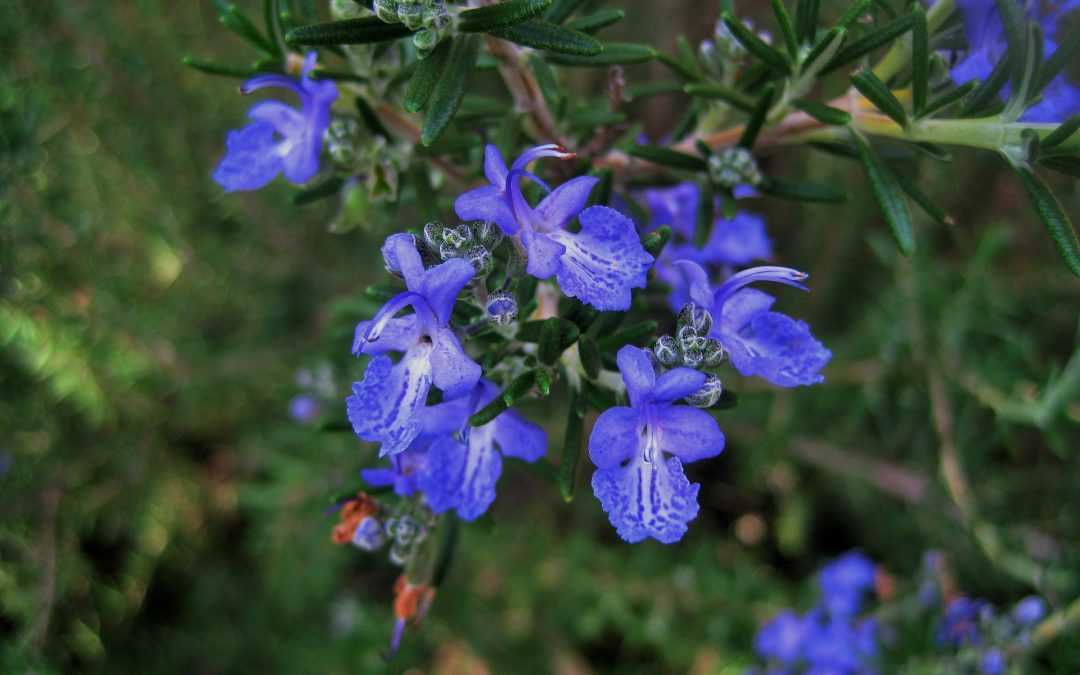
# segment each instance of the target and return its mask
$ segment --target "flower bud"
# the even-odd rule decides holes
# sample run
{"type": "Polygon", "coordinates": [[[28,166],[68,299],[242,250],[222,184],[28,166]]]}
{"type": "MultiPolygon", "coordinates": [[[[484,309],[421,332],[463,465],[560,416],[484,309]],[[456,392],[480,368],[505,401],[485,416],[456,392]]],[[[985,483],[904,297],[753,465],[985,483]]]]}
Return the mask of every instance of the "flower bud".
{"type": "Polygon", "coordinates": [[[359,18],[363,16],[367,13],[362,6],[354,0],[331,0],[330,7],[331,17],[336,20],[359,18]]]}
{"type": "Polygon", "coordinates": [[[373,9],[380,20],[387,23],[395,23],[399,21],[398,14],[398,4],[397,0],[374,0],[373,9]]]}
{"type": "Polygon", "coordinates": [[[419,31],[413,35],[413,43],[417,50],[418,54],[421,58],[425,58],[437,46],[441,36],[438,31],[429,29],[419,31]]]}
{"type": "Polygon", "coordinates": [[[356,118],[349,116],[340,116],[334,118],[326,133],[326,144],[328,153],[335,164],[343,168],[350,168],[356,164],[358,157],[357,147],[356,143],[360,129],[356,118]]]}
{"type": "Polygon", "coordinates": [[[670,335],[661,335],[652,349],[654,353],[661,364],[667,367],[674,367],[678,365],[680,361],[680,357],[677,343],[674,337],[670,335]]]}
{"type": "Polygon", "coordinates": [[[474,246],[466,251],[464,256],[473,266],[476,272],[476,277],[486,277],[493,270],[493,262],[490,252],[482,246],[474,246]]]}
{"type": "Polygon", "coordinates": [[[414,518],[404,514],[403,516],[392,518],[387,521],[385,525],[385,529],[386,535],[394,541],[397,546],[408,547],[423,540],[426,535],[426,529],[414,518]]]}
{"type": "Polygon", "coordinates": [[[678,329],[677,337],[678,343],[683,351],[692,350],[703,350],[707,343],[707,337],[697,334],[691,326],[684,326],[678,329]]]}
{"type": "Polygon", "coordinates": [[[473,237],[475,241],[489,250],[493,250],[501,241],[503,236],[501,230],[494,221],[477,220],[469,223],[473,237]]]}
{"type": "Polygon", "coordinates": [[[703,336],[707,336],[713,325],[713,318],[708,310],[694,303],[686,303],[680,311],[677,320],[677,325],[680,330],[685,327],[689,327],[694,335],[703,336]]]}
{"type": "Polygon", "coordinates": [[[492,292],[489,296],[486,308],[488,317],[495,324],[501,326],[506,326],[516,319],[518,315],[518,306],[516,300],[513,295],[508,292],[503,290],[492,292]]]}
{"type": "Polygon", "coordinates": [[[424,8],[417,4],[403,2],[399,4],[397,14],[399,21],[404,24],[411,30],[417,30],[423,27],[423,16],[424,8]]]}
{"type": "Polygon", "coordinates": [[[690,368],[697,369],[701,367],[704,359],[703,351],[698,349],[690,349],[684,351],[682,355],[682,365],[690,368]]]}
{"type": "Polygon", "coordinates": [[[710,179],[714,184],[723,188],[730,189],[742,184],[756,185],[761,182],[762,176],[755,160],[748,149],[740,147],[726,148],[722,153],[711,155],[708,160],[708,171],[710,179]]]}
{"type": "Polygon", "coordinates": [[[709,408],[717,403],[722,393],[722,385],[720,379],[714,374],[708,374],[704,385],[696,392],[685,398],[687,404],[697,408],[709,408]]]}
{"type": "Polygon", "coordinates": [[[381,547],[386,541],[386,536],[382,525],[374,516],[370,516],[361,521],[356,528],[351,542],[353,546],[366,551],[373,551],[381,547]]]}
{"type": "Polygon", "coordinates": [[[443,233],[444,225],[438,221],[432,221],[425,225],[423,231],[423,239],[430,249],[434,251],[438,251],[443,242],[443,233]]]}
{"type": "Polygon", "coordinates": [[[473,234],[472,229],[467,225],[463,224],[453,228],[443,228],[443,238],[445,242],[457,249],[459,249],[473,242],[473,234]]]}
{"type": "Polygon", "coordinates": [[[712,368],[718,366],[724,362],[729,358],[729,354],[725,347],[715,338],[709,338],[706,342],[703,352],[703,359],[701,367],[706,368],[712,368]]]}

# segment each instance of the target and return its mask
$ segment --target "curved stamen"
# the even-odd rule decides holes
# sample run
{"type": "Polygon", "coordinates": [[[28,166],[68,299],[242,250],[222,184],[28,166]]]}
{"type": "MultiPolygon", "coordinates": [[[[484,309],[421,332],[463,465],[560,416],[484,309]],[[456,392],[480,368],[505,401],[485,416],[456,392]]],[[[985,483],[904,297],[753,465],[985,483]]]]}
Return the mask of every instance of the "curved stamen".
{"type": "Polygon", "coordinates": [[[365,344],[375,342],[379,337],[391,319],[407,306],[412,306],[414,310],[423,332],[428,333],[439,325],[426,299],[420,294],[409,291],[405,291],[391,298],[375,315],[363,336],[357,336],[353,349],[354,354],[359,352],[365,344]]]}
{"type": "Polygon", "coordinates": [[[730,277],[716,289],[714,296],[714,306],[717,310],[737,291],[748,284],[760,281],[767,281],[780,283],[808,291],[807,287],[800,283],[808,278],[809,274],[790,268],[775,266],[759,266],[742,271],[730,277]]]}
{"type": "Polygon", "coordinates": [[[531,162],[537,159],[548,157],[554,157],[562,159],[568,159],[576,157],[576,153],[571,153],[565,152],[562,147],[555,144],[546,144],[531,148],[522,153],[512,164],[511,170],[518,170],[522,169],[531,162]]]}
{"type": "Polygon", "coordinates": [[[644,431],[644,437],[643,460],[655,469],[657,468],[662,459],[663,454],[651,424],[647,424],[644,431]]]}
{"type": "Polygon", "coordinates": [[[519,177],[527,174],[523,170],[515,169],[509,172],[507,178],[507,194],[511,211],[516,221],[521,225],[529,225],[532,229],[532,208],[525,199],[522,193],[519,182],[519,177]]]}
{"type": "Polygon", "coordinates": [[[279,87],[289,89],[295,93],[300,97],[302,102],[306,100],[306,93],[302,87],[292,78],[282,74],[276,73],[268,73],[268,74],[257,76],[245,82],[239,87],[239,91],[243,94],[249,94],[259,89],[266,87],[279,87]]]}

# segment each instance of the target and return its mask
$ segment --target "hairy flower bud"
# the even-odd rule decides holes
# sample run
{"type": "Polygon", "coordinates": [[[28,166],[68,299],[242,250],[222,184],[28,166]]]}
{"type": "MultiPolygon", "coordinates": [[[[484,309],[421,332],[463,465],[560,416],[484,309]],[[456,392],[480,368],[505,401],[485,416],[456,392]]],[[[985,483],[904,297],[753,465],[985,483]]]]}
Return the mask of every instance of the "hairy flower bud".
{"type": "Polygon", "coordinates": [[[431,250],[438,251],[443,242],[443,236],[444,224],[438,221],[433,221],[426,224],[423,229],[423,240],[431,250]]]}
{"type": "Polygon", "coordinates": [[[698,335],[692,326],[682,326],[677,333],[677,341],[682,351],[695,350],[702,350],[706,347],[707,340],[706,336],[698,335]]]}
{"type": "Polygon", "coordinates": [[[678,365],[680,361],[680,356],[678,346],[674,337],[670,335],[661,335],[652,349],[658,361],[663,365],[667,367],[674,367],[678,365]]]}
{"type": "Polygon", "coordinates": [[[486,307],[488,318],[497,325],[502,326],[506,326],[516,319],[518,315],[518,306],[516,300],[513,295],[501,289],[490,294],[488,300],[486,307]]]}
{"type": "Polygon", "coordinates": [[[722,188],[731,189],[742,184],[757,185],[761,182],[762,177],[756,161],[750,151],[741,147],[726,148],[722,153],[711,155],[708,160],[708,173],[711,181],[722,188]]]}
{"type": "Polygon", "coordinates": [[[473,242],[473,234],[472,229],[467,225],[463,224],[453,228],[444,228],[443,233],[444,242],[456,249],[459,249],[473,242]]]}
{"type": "Polygon", "coordinates": [[[701,367],[704,359],[703,351],[698,349],[690,349],[684,351],[682,355],[682,365],[690,368],[697,369],[701,367]]]}
{"type": "Polygon", "coordinates": [[[714,374],[708,374],[705,384],[696,392],[685,398],[687,404],[697,408],[709,408],[717,403],[722,393],[722,385],[720,379],[714,374]]]}
{"type": "Polygon", "coordinates": [[[357,150],[357,142],[360,130],[359,122],[356,118],[349,116],[335,117],[328,128],[325,141],[328,153],[335,164],[342,168],[349,168],[355,165],[359,156],[357,150]]]}
{"type": "Polygon", "coordinates": [[[366,551],[373,551],[381,547],[386,541],[386,537],[382,523],[372,515],[366,518],[357,526],[351,541],[352,545],[366,551]]]}
{"type": "Polygon", "coordinates": [[[476,272],[476,277],[485,277],[492,271],[493,263],[490,252],[484,246],[475,246],[465,251],[464,257],[472,264],[476,272]]]}
{"type": "Polygon", "coordinates": [[[492,251],[501,241],[503,237],[501,230],[494,221],[484,220],[477,220],[469,223],[474,240],[479,244],[492,251]]]}
{"type": "Polygon", "coordinates": [[[718,366],[724,362],[729,358],[729,354],[720,341],[715,338],[709,338],[703,350],[703,359],[701,365],[704,368],[712,368],[718,366]]]}
{"type": "Polygon", "coordinates": [[[690,329],[694,335],[701,336],[707,336],[713,325],[713,319],[710,312],[705,308],[693,303],[686,303],[680,311],[677,320],[677,325],[681,332],[684,327],[690,329]]]}

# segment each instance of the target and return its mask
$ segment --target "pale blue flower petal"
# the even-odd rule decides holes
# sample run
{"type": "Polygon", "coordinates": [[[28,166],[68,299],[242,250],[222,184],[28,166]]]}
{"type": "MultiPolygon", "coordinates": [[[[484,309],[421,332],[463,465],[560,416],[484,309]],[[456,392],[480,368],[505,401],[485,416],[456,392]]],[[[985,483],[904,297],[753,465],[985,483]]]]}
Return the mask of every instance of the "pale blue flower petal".
{"type": "Polygon", "coordinates": [[[521,414],[514,410],[509,410],[500,414],[489,424],[493,425],[493,438],[503,455],[518,458],[528,462],[533,462],[546,455],[547,445],[546,435],[542,427],[526,420],[521,414]]]}
{"type": "Polygon", "coordinates": [[[421,347],[409,351],[399,363],[393,364],[386,355],[376,356],[367,367],[363,381],[353,384],[353,395],[346,399],[347,414],[355,432],[361,439],[381,443],[380,456],[403,452],[420,432],[426,398],[431,384],[430,364],[427,349],[421,347]]]}
{"type": "Polygon", "coordinates": [[[550,233],[551,238],[566,246],[566,251],[561,258],[557,279],[563,292],[590,304],[601,311],[629,309],[631,302],[631,288],[644,288],[653,258],[643,248],[631,220],[617,211],[604,206],[594,206],[582,212],[579,217],[583,229],[577,234],[561,231],[550,233]]]}
{"type": "Polygon", "coordinates": [[[477,220],[487,220],[494,221],[506,236],[511,236],[518,232],[519,224],[507,201],[505,192],[501,184],[483,186],[464,193],[455,199],[455,211],[458,217],[464,221],[477,220]]]}
{"type": "Polygon", "coordinates": [[[686,406],[654,407],[654,424],[652,429],[660,449],[679,458],[682,462],[687,463],[719,455],[724,448],[725,438],[715,418],[706,411],[686,406]]]}
{"type": "Polygon", "coordinates": [[[425,271],[418,285],[417,292],[424,296],[440,325],[446,325],[449,321],[457,298],[466,285],[475,276],[475,270],[470,262],[462,258],[452,258],[425,271]]]}
{"type": "Polygon", "coordinates": [[[241,190],[256,190],[268,185],[282,169],[283,161],[278,151],[278,144],[272,127],[263,123],[253,123],[239,130],[229,131],[226,140],[226,153],[213,175],[213,179],[229,192],[241,190]]]}
{"type": "Polygon", "coordinates": [[[485,513],[496,497],[495,487],[502,470],[502,456],[495,450],[490,431],[480,428],[471,430],[468,445],[463,445],[450,436],[443,436],[434,441],[428,451],[428,468],[429,476],[424,485],[424,490],[431,508],[437,514],[454,508],[459,518],[465,521],[472,521],[485,513]]]}
{"type": "Polygon", "coordinates": [[[614,407],[602,412],[596,421],[589,438],[589,452],[591,461],[600,469],[607,469],[618,466],[632,457],[638,450],[641,435],[644,425],[635,409],[624,407],[614,407]]]}
{"type": "Polygon", "coordinates": [[[373,321],[363,321],[358,324],[355,331],[352,353],[357,356],[361,354],[375,355],[385,353],[389,351],[404,352],[416,345],[420,339],[422,332],[415,315],[409,315],[392,318],[385,323],[376,341],[364,341],[373,321]]]}
{"type": "Polygon", "coordinates": [[[649,401],[656,402],[669,403],[698,391],[705,384],[706,378],[705,373],[683,367],[677,367],[659,376],[656,381],[649,396],[649,401]]]}
{"type": "Polygon", "coordinates": [[[627,466],[599,469],[594,474],[592,481],[593,490],[620,537],[631,544],[651,537],[663,543],[672,543],[681,539],[687,529],[687,523],[696,517],[699,508],[697,501],[699,485],[689,483],[684,474],[680,461],[673,457],[654,466],[639,457],[631,461],[627,466]]]}
{"type": "Polygon", "coordinates": [[[561,259],[566,250],[564,246],[547,235],[526,229],[520,233],[522,243],[527,253],[527,273],[540,279],[546,279],[557,274],[561,264],[561,259]]]}
{"type": "Polygon", "coordinates": [[[538,224],[542,225],[542,231],[562,230],[586,207],[591,190],[600,179],[590,176],[582,176],[573,179],[559,186],[542,200],[533,211],[531,216],[538,224]]]}
{"type": "Polygon", "coordinates": [[[432,372],[432,380],[435,386],[444,392],[444,396],[449,399],[464,395],[474,388],[482,375],[481,367],[466,355],[457,338],[450,329],[443,328],[433,333],[433,349],[430,356],[432,372]]]}
{"type": "Polygon", "coordinates": [[[616,361],[626,387],[630,403],[636,408],[647,401],[652,388],[656,380],[655,372],[651,361],[642,349],[632,345],[625,345],[617,352],[616,361]]]}

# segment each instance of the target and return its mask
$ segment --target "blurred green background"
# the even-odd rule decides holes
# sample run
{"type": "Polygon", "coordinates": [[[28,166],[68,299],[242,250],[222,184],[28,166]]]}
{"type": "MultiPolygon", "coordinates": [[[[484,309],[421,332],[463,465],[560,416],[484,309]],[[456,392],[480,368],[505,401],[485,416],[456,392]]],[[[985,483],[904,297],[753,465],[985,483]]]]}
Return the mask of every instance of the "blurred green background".
{"type": "MultiPolygon", "coordinates": [[[[333,206],[292,207],[288,185],[227,197],[210,179],[228,129],[240,126],[247,105],[231,80],[203,75],[179,64],[184,53],[242,63],[253,58],[204,4],[145,0],[122,3],[0,3],[0,672],[307,672],[555,673],[738,673],[751,663],[755,627],[784,606],[806,609],[815,594],[808,579],[824,560],[857,546],[885,566],[905,591],[926,549],[944,550],[963,589],[1004,605],[1036,590],[1059,608],[1080,590],[1080,494],[1075,466],[1080,445],[1080,284],[1065,271],[1012,176],[986,155],[957,150],[953,164],[927,159],[909,166],[957,222],[950,228],[922,222],[917,256],[901,261],[854,164],[803,149],[767,158],[771,172],[846,185],[854,199],[840,207],[761,202],[780,261],[811,272],[811,295],[780,294],[784,310],[807,321],[835,354],[823,386],[784,391],[728,376],[743,405],[718,414],[729,441],[723,456],[687,470],[702,486],[702,511],[682,543],[625,545],[612,531],[582,476],[576,501],[565,505],[554,486],[516,462],[508,463],[491,516],[463,528],[459,552],[427,621],[389,666],[379,658],[391,635],[394,568],[385,558],[331,546],[325,509],[334,496],[360,486],[355,472],[375,455],[349,433],[318,433],[288,420],[299,369],[327,367],[335,384],[327,415],[341,418],[348,384],[361,373],[347,353],[365,284],[382,280],[376,245],[399,221],[338,236],[325,231],[333,206]],[[1004,552],[989,547],[956,517],[938,473],[942,448],[956,447],[978,507],[1004,552]]],[[[670,49],[679,30],[696,42],[711,32],[714,2],[684,2],[665,6],[661,31],[654,3],[626,3],[630,18],[617,34],[670,49]]],[[[1080,641],[1073,635],[1052,643],[1027,664],[1033,672],[1080,672],[1080,641]]],[[[650,131],[661,134],[687,101],[676,94],[631,105],[650,131]]],[[[891,668],[935,672],[909,663],[931,644],[924,637],[890,650],[891,668]]],[[[558,430],[558,400],[526,407],[525,414],[558,430]]],[[[1076,211],[1077,187],[1049,176],[1067,210],[1076,211]]],[[[666,75],[659,65],[629,69],[631,83],[666,75]]]]}

